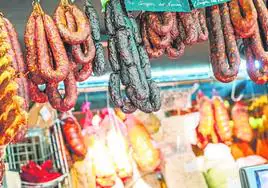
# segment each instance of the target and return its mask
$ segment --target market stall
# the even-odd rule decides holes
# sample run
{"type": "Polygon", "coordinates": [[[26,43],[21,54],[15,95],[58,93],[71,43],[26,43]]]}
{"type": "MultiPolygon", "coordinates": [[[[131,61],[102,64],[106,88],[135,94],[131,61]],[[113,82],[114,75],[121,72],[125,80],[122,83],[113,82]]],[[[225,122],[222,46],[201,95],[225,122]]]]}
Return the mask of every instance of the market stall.
{"type": "Polygon", "coordinates": [[[265,171],[268,158],[267,147],[268,112],[267,63],[267,29],[268,17],[267,6],[262,0],[248,0],[214,1],[188,0],[163,2],[158,0],[153,1],[111,0],[102,1],[88,0],[29,1],[19,0],[1,0],[0,15],[0,86],[2,90],[0,97],[0,171],[1,187],[67,187],[156,188],[199,187],[217,188],[265,186],[265,171]]]}

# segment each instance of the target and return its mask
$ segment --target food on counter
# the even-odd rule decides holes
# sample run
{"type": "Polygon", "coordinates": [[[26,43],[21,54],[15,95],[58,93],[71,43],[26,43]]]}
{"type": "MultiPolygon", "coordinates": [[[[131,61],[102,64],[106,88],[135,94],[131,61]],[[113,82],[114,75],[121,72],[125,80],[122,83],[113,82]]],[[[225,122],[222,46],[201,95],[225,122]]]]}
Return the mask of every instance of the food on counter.
{"type": "Polygon", "coordinates": [[[107,3],[105,14],[105,24],[109,36],[108,43],[108,47],[109,61],[113,72],[110,76],[109,85],[109,89],[110,97],[115,106],[122,109],[123,112],[127,113],[131,113],[138,109],[148,113],[160,110],[160,91],[155,82],[151,79],[149,58],[142,44],[141,35],[140,37],[138,26],[133,16],[128,14],[119,0],[114,0],[107,3]],[[123,98],[120,88],[121,82],[125,86],[126,98],[123,98]]]}
{"type": "MultiPolygon", "coordinates": [[[[129,146],[127,142],[126,138],[124,138],[121,132],[112,127],[107,133],[106,136],[107,145],[110,153],[113,160],[118,177],[123,179],[128,178],[132,176],[132,166],[130,158],[129,150],[129,146]]],[[[104,122],[105,125],[105,121],[107,121],[108,116],[106,116],[106,120],[104,119],[102,123],[102,127],[104,122]]],[[[119,120],[116,120],[117,123],[120,124],[119,120]]],[[[111,121],[106,122],[110,124],[111,121]]]]}
{"type": "Polygon", "coordinates": [[[99,139],[100,138],[95,138],[93,147],[92,148],[93,167],[94,167],[96,175],[96,181],[98,185],[105,187],[109,187],[114,185],[116,180],[116,172],[115,170],[113,161],[108,149],[103,140],[99,139]]]}
{"type": "Polygon", "coordinates": [[[236,102],[232,109],[231,115],[232,113],[232,119],[234,123],[234,129],[233,127],[234,136],[242,141],[251,142],[253,138],[253,133],[252,129],[249,124],[248,106],[244,103],[242,102],[236,102]]]}
{"type": "Polygon", "coordinates": [[[63,130],[63,134],[68,146],[74,153],[75,154],[80,157],[85,157],[87,152],[87,149],[85,145],[80,126],[76,121],[71,118],[68,118],[64,120],[64,124],[62,128],[63,130]]]}
{"type": "Polygon", "coordinates": [[[22,171],[20,174],[22,180],[27,182],[34,183],[43,183],[55,180],[56,179],[61,176],[61,174],[57,172],[53,172],[53,166],[51,161],[46,161],[40,166],[34,162],[33,161],[29,161],[29,163],[21,167],[21,171],[22,171]]]}
{"type": "Polygon", "coordinates": [[[159,167],[161,159],[160,158],[160,150],[156,149],[152,142],[151,138],[149,134],[141,122],[140,122],[133,116],[129,116],[125,122],[127,128],[129,141],[132,147],[133,151],[133,157],[137,164],[140,170],[144,172],[153,172],[158,167],[159,167]]]}
{"type": "Polygon", "coordinates": [[[221,142],[226,143],[224,144],[230,145],[232,142],[232,128],[230,124],[230,119],[229,114],[225,106],[224,105],[223,100],[218,96],[213,96],[212,100],[214,111],[215,123],[215,129],[218,136],[221,142]]]}

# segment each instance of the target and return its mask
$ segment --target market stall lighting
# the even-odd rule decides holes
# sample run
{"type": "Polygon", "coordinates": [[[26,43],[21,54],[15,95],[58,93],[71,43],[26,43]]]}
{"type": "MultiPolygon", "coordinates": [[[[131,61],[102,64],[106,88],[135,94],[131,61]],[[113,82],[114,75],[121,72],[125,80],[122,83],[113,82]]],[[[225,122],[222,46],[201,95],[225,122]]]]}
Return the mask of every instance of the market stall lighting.
{"type": "Polygon", "coordinates": [[[255,61],[254,63],[256,68],[259,69],[260,67],[260,62],[256,60],[255,61]]]}

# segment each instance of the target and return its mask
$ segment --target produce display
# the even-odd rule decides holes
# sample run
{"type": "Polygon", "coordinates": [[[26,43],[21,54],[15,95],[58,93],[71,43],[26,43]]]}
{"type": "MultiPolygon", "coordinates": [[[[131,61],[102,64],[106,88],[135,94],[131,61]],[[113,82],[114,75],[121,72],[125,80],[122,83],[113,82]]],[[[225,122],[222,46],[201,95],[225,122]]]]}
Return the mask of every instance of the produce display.
{"type": "Polygon", "coordinates": [[[145,128],[135,117],[129,117],[125,122],[126,125],[128,130],[128,135],[130,143],[133,149],[133,157],[137,163],[138,166],[141,171],[146,172],[151,172],[153,171],[159,166],[161,161],[160,156],[160,151],[154,147],[151,138],[149,134],[145,128]]]}
{"type": "Polygon", "coordinates": [[[63,126],[63,132],[64,136],[69,148],[77,155],[85,158],[87,151],[86,147],[83,141],[83,137],[82,135],[80,126],[76,121],[71,118],[67,118],[65,121],[65,123],[63,126]]]}
{"type": "Polygon", "coordinates": [[[252,141],[253,137],[253,132],[250,126],[249,121],[248,106],[242,102],[237,102],[233,107],[231,113],[234,124],[233,130],[235,137],[243,141],[250,142],[252,141]]]}
{"type": "Polygon", "coordinates": [[[101,42],[100,27],[99,18],[96,11],[93,6],[92,4],[92,0],[87,0],[85,4],[85,13],[87,16],[90,22],[92,39],[93,39],[95,46],[96,50],[96,54],[93,63],[93,70],[94,74],[98,75],[102,75],[105,71],[106,67],[105,61],[104,52],[103,46],[101,42]]]}
{"type": "Polygon", "coordinates": [[[227,145],[231,145],[232,143],[233,130],[230,121],[229,113],[227,108],[226,108],[222,99],[220,96],[214,96],[210,99],[201,93],[200,96],[199,102],[200,120],[198,127],[197,126],[196,131],[198,139],[198,147],[203,148],[205,148],[208,143],[210,142],[215,143],[219,143],[221,142],[226,144],[227,145]]]}
{"type": "Polygon", "coordinates": [[[162,13],[146,12],[141,15],[141,30],[143,42],[146,50],[150,58],[158,58],[166,53],[169,59],[177,59],[181,57],[184,53],[185,49],[185,45],[192,45],[198,42],[206,41],[208,38],[208,29],[207,29],[205,16],[202,10],[194,10],[189,13],[180,13],[166,12],[162,13]]]}
{"type": "Polygon", "coordinates": [[[137,23],[133,17],[128,15],[124,8],[119,0],[114,0],[107,3],[105,14],[105,24],[109,36],[108,45],[109,61],[113,72],[110,76],[109,85],[109,91],[111,99],[115,106],[122,109],[123,112],[128,113],[134,112],[137,109],[148,113],[160,110],[160,91],[155,82],[151,79],[150,64],[149,59],[143,46],[137,23]],[[123,97],[120,89],[121,83],[125,86],[126,97],[123,97]]]}
{"type": "Polygon", "coordinates": [[[47,161],[46,161],[41,165],[39,165],[32,161],[29,161],[29,163],[23,166],[22,167],[21,169],[22,171],[20,175],[22,180],[27,182],[36,183],[43,183],[54,180],[61,176],[61,174],[53,171],[53,162],[49,160],[47,161]]]}

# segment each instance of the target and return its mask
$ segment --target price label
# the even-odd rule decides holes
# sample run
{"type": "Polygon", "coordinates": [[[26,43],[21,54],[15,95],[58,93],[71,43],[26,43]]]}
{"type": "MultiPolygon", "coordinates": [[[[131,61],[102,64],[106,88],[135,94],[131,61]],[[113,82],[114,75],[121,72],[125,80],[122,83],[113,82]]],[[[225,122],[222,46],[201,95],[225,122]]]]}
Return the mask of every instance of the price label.
{"type": "Polygon", "coordinates": [[[189,12],[191,11],[190,6],[188,0],[125,0],[126,9],[129,11],[144,11],[163,12],[189,12]]]}
{"type": "Polygon", "coordinates": [[[229,0],[191,0],[192,4],[194,8],[202,8],[211,6],[224,3],[227,2],[231,1],[229,0]]]}

